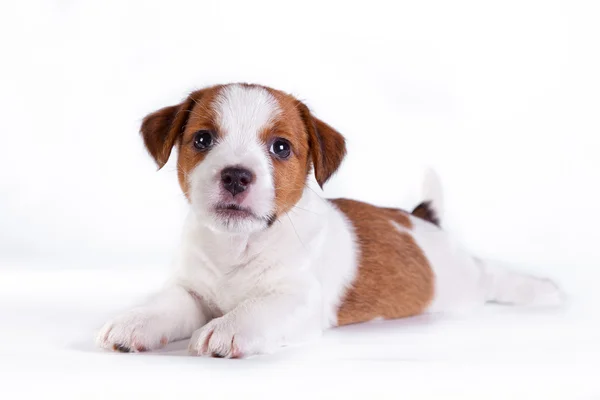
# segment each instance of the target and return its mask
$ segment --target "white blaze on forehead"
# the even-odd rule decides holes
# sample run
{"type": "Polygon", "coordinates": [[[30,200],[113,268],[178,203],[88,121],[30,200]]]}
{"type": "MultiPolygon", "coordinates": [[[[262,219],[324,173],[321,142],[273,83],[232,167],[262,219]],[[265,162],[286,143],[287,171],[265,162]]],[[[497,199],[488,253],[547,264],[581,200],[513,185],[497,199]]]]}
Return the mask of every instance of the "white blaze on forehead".
{"type": "Polygon", "coordinates": [[[216,98],[214,105],[217,117],[217,123],[222,133],[230,143],[240,143],[250,139],[256,139],[260,131],[273,123],[274,119],[279,115],[281,111],[275,97],[264,88],[255,86],[247,86],[236,84],[224,87],[216,98]]]}

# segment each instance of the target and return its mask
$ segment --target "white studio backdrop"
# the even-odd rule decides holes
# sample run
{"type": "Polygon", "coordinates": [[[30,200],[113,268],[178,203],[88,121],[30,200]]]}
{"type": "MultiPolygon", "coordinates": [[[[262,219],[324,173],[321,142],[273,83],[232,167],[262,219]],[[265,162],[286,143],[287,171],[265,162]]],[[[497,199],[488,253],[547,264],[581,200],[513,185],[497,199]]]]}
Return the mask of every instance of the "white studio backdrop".
{"type": "Polygon", "coordinates": [[[417,204],[424,167],[432,166],[443,180],[446,202],[446,228],[456,233],[473,252],[561,275],[597,269],[600,264],[597,248],[600,205],[600,72],[598,2],[565,0],[332,2],[322,1],[127,1],[59,1],[4,2],[0,7],[1,64],[0,71],[0,260],[35,260],[36,269],[63,266],[82,268],[126,265],[167,265],[171,260],[185,213],[185,201],[177,185],[174,159],[159,173],[146,153],[138,134],[140,121],[148,112],[180,101],[189,91],[206,85],[236,81],[260,83],[287,91],[306,101],[317,115],[341,131],[348,139],[349,156],[327,189],[328,196],[344,196],[407,209],[417,204]]]}

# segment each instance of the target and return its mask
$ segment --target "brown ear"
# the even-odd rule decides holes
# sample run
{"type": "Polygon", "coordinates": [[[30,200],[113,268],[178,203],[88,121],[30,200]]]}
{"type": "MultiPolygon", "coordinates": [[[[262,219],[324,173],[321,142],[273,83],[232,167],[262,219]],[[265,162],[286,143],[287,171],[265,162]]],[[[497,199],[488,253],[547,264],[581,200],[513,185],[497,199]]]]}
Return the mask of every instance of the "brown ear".
{"type": "Polygon", "coordinates": [[[321,188],[326,182],[337,170],[346,154],[345,138],[338,132],[327,124],[312,115],[307,106],[298,101],[298,107],[308,134],[310,152],[312,159],[315,176],[321,188]]]}
{"type": "Polygon", "coordinates": [[[148,115],[144,118],[140,129],[146,148],[155,161],[160,169],[167,163],[172,149],[182,133],[192,108],[197,99],[199,92],[194,92],[180,104],[163,108],[148,115]]]}

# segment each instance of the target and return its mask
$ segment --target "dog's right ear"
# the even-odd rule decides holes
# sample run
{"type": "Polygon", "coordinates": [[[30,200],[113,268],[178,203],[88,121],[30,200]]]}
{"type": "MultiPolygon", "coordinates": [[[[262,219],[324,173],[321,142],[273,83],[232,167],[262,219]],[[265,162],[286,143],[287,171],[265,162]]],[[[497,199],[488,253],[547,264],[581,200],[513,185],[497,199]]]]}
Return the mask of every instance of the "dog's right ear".
{"type": "Polygon", "coordinates": [[[157,164],[159,170],[167,163],[172,149],[175,145],[182,134],[194,104],[198,101],[202,94],[202,91],[198,91],[191,94],[180,104],[163,108],[148,115],[144,118],[140,129],[146,148],[157,164]]]}
{"type": "Polygon", "coordinates": [[[313,166],[316,179],[321,188],[327,181],[337,170],[342,162],[346,154],[346,146],[344,137],[329,125],[319,119],[314,117],[306,105],[298,101],[297,106],[308,134],[308,139],[313,166]]]}

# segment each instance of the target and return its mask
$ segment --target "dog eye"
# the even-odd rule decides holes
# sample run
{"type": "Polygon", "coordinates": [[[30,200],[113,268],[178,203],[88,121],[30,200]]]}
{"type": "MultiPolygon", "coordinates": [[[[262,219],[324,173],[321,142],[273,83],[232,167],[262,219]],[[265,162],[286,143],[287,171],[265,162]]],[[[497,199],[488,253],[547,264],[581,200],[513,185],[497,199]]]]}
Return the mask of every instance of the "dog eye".
{"type": "Polygon", "coordinates": [[[276,156],[281,159],[286,159],[290,156],[291,152],[291,146],[288,141],[284,139],[278,138],[271,144],[270,152],[276,156]]]}
{"type": "Polygon", "coordinates": [[[214,141],[212,132],[208,130],[201,130],[195,133],[193,144],[196,149],[200,150],[205,150],[212,146],[214,141]]]}

